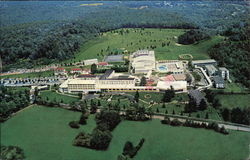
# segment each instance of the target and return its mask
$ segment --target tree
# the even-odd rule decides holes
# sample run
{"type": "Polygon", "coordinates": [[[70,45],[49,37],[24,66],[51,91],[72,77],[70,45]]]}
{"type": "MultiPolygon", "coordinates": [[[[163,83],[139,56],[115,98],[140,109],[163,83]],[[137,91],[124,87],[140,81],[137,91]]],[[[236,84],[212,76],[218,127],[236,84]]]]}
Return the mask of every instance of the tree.
{"type": "Polygon", "coordinates": [[[222,105],[221,104],[218,98],[216,98],[214,99],[212,104],[214,108],[218,108],[222,105]]]}
{"type": "Polygon", "coordinates": [[[166,106],[164,102],[162,105],[162,108],[166,108],[166,106]]]}
{"type": "Polygon", "coordinates": [[[94,74],[97,72],[97,65],[96,64],[92,64],[91,67],[91,73],[94,74]]]}
{"type": "Polygon", "coordinates": [[[92,136],[90,142],[90,147],[96,149],[105,150],[107,149],[112,138],[112,135],[110,131],[108,130],[102,131],[98,129],[94,129],[92,133],[92,136]]]}
{"type": "Polygon", "coordinates": [[[185,112],[192,112],[196,111],[196,105],[197,107],[196,101],[192,98],[190,98],[189,101],[189,103],[185,105],[185,109],[184,107],[185,112]]]}
{"type": "Polygon", "coordinates": [[[146,77],[143,76],[141,79],[140,86],[145,86],[147,84],[146,77]]]}
{"type": "Polygon", "coordinates": [[[129,155],[130,153],[134,148],[134,147],[132,143],[133,142],[127,141],[124,146],[123,151],[122,155],[123,154],[124,155],[129,155]]]}
{"type": "Polygon", "coordinates": [[[207,113],[206,112],[205,119],[209,119],[209,114],[207,113]]]}
{"type": "Polygon", "coordinates": [[[172,99],[175,95],[175,93],[172,87],[171,87],[170,91],[169,89],[165,91],[165,92],[162,99],[163,102],[171,102],[172,99]]]}
{"type": "Polygon", "coordinates": [[[200,110],[204,110],[207,109],[207,104],[204,98],[203,98],[200,103],[199,106],[200,110]]]}
{"type": "Polygon", "coordinates": [[[159,113],[159,109],[157,107],[156,112],[159,113]]]}
{"type": "Polygon", "coordinates": [[[221,112],[222,117],[224,121],[230,121],[231,117],[230,119],[230,110],[226,108],[224,108],[221,112]]]}
{"type": "Polygon", "coordinates": [[[137,90],[134,97],[134,99],[138,104],[139,100],[139,92],[137,90]]]}

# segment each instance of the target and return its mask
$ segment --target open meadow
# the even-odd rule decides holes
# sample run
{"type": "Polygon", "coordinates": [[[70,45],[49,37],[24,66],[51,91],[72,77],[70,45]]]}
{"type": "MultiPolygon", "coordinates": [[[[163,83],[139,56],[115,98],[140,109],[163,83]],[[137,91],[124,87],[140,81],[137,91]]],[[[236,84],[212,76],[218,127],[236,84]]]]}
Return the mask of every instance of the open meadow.
{"type": "Polygon", "coordinates": [[[178,160],[182,159],[203,160],[237,160],[246,159],[249,153],[248,149],[250,134],[245,132],[231,131],[229,135],[220,134],[210,130],[179,127],[173,127],[161,124],[159,120],[154,120],[146,122],[142,122],[122,121],[114,131],[112,132],[113,138],[107,151],[99,151],[78,147],[71,146],[74,138],[80,131],[91,132],[95,125],[94,117],[92,114],[88,120],[87,125],[83,126],[79,129],[73,129],[68,126],[68,123],[73,120],[78,120],[80,116],[80,113],[57,108],[52,108],[39,106],[35,106],[19,113],[1,125],[2,129],[1,140],[3,145],[13,145],[21,147],[24,151],[27,160],[42,160],[46,159],[61,160],[81,160],[85,159],[90,160],[116,160],[117,156],[122,153],[123,146],[127,140],[132,141],[136,145],[142,137],[146,139],[144,144],[134,159],[135,160],[150,160],[154,159],[161,160],[178,160]]]}

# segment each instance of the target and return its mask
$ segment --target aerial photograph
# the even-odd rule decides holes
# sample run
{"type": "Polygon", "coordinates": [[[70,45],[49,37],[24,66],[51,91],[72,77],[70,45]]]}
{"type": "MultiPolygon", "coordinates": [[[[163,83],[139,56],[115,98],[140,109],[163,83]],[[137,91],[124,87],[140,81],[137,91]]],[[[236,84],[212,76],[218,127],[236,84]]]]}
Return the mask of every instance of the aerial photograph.
{"type": "Polygon", "coordinates": [[[250,1],[246,0],[179,0],[135,1],[131,0],[97,1],[44,1],[40,0],[32,1],[11,1],[0,0],[0,160],[250,160],[250,1]]]}

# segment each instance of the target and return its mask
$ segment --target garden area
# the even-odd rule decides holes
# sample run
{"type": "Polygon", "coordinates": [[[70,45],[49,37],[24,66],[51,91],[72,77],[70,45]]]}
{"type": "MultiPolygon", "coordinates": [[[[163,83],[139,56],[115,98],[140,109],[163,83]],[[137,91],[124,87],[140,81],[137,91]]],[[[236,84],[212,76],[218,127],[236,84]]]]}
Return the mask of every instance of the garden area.
{"type": "Polygon", "coordinates": [[[245,132],[234,131],[230,131],[229,135],[225,135],[208,130],[183,127],[174,127],[161,124],[159,120],[155,119],[150,121],[143,122],[123,121],[112,131],[113,138],[107,151],[100,151],[79,147],[73,146],[72,141],[74,138],[80,131],[91,132],[96,125],[93,115],[90,115],[86,125],[82,126],[78,129],[72,129],[68,126],[68,122],[74,120],[78,120],[81,113],[66,110],[58,108],[52,108],[41,106],[35,106],[19,113],[18,114],[2,124],[2,132],[1,137],[3,145],[11,145],[18,146],[23,149],[25,155],[27,160],[42,160],[46,159],[61,160],[77,159],[100,160],[112,159],[116,160],[118,155],[122,153],[123,147],[126,142],[130,140],[133,144],[137,144],[141,138],[145,138],[145,141],[141,149],[133,159],[138,160],[166,159],[171,160],[187,159],[198,160],[227,160],[246,159],[248,155],[248,141],[250,134],[245,132]]]}

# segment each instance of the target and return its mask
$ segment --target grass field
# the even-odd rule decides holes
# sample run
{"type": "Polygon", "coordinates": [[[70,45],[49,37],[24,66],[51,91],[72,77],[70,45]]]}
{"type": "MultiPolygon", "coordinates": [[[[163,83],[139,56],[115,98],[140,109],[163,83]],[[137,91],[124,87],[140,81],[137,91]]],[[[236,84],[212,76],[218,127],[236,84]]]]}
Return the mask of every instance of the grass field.
{"type": "Polygon", "coordinates": [[[28,73],[18,74],[8,75],[0,76],[0,79],[9,78],[28,78],[43,77],[49,77],[54,75],[54,72],[52,71],[45,71],[41,72],[36,72],[28,73]]]}
{"type": "Polygon", "coordinates": [[[222,106],[222,107],[231,109],[234,108],[238,107],[240,108],[244,108],[248,107],[249,109],[250,105],[249,101],[250,99],[250,94],[242,95],[237,95],[233,94],[235,95],[218,95],[216,96],[219,100],[222,106]]]}
{"type": "Polygon", "coordinates": [[[125,28],[123,34],[111,32],[104,33],[103,35],[96,39],[88,42],[83,45],[78,53],[76,54],[75,59],[67,61],[68,62],[78,61],[80,60],[92,58],[98,58],[99,60],[103,60],[104,56],[111,52],[115,53],[114,52],[118,50],[126,50],[129,52],[133,52],[140,49],[146,49],[152,45],[156,46],[155,52],[156,54],[156,59],[178,59],[180,54],[190,54],[196,59],[205,59],[209,58],[207,51],[210,47],[221,41],[224,37],[217,36],[213,37],[209,40],[203,41],[198,44],[190,45],[184,45],[176,44],[177,40],[177,37],[185,32],[185,30],[179,29],[147,29],[141,30],[143,29],[128,29],[128,34],[125,28]],[[167,43],[170,42],[169,46],[162,47],[162,43],[167,43]],[[103,53],[100,51],[103,50],[103,53]]]}
{"type": "Polygon", "coordinates": [[[47,159],[60,160],[79,160],[83,159],[92,160],[116,160],[117,156],[122,153],[123,146],[127,140],[131,141],[135,144],[137,144],[141,138],[145,138],[145,143],[133,160],[151,160],[155,159],[160,160],[184,160],[188,159],[197,160],[239,160],[246,159],[249,153],[248,149],[250,134],[245,132],[234,131],[230,131],[230,134],[226,136],[215,132],[203,129],[197,129],[181,127],[173,127],[166,125],[162,125],[159,120],[154,120],[146,122],[140,122],[124,121],[112,132],[113,136],[109,149],[106,151],[99,151],[78,147],[72,147],[72,141],[77,134],[82,130],[89,132],[95,127],[94,116],[90,116],[88,120],[88,124],[77,130],[69,128],[68,123],[70,121],[79,119],[80,113],[56,108],[40,107],[36,106],[21,112],[17,115],[1,125],[2,129],[1,140],[3,145],[14,145],[23,148],[26,156],[26,160],[43,160],[47,159]]]}
{"type": "Polygon", "coordinates": [[[42,98],[42,99],[52,101],[62,102],[68,104],[73,103],[71,102],[76,102],[80,100],[79,98],[74,97],[66,95],[59,94],[55,92],[49,91],[42,91],[40,94],[42,98]]]}

